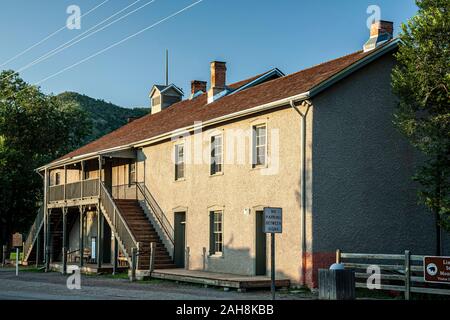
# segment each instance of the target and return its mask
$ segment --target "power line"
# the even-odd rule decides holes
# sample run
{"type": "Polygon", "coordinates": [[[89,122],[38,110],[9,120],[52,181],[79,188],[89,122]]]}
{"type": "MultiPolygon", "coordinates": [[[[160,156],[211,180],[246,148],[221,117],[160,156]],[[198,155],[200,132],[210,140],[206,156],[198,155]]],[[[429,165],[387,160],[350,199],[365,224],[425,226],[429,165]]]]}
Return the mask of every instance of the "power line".
{"type": "MultiPolygon", "coordinates": [[[[33,45],[21,52],[12,57],[0,65],[0,68],[11,62],[16,59],[48,40],[63,30],[67,28],[65,24],[64,26],[52,33],[47,36],[33,45]]],[[[111,0],[106,0],[101,3],[88,11],[76,19],[78,20],[88,15],[97,9],[105,4],[111,0]]]]}
{"type": "Polygon", "coordinates": [[[56,76],[77,66],[105,52],[121,44],[158,25],[178,15],[187,10],[204,1],[205,0],[199,0],[195,2],[172,14],[141,30],[107,47],[69,66],[64,68],[61,70],[33,84],[33,85],[38,85],[56,76]]]}
{"type": "Polygon", "coordinates": [[[191,8],[204,1],[205,0],[199,0],[175,12],[168,16],[145,28],[144,28],[137,32],[99,51],[57,72],[21,90],[14,94],[15,95],[20,94],[21,92],[31,88],[35,88],[35,86],[40,84],[79,65],[107,51],[131,39],[148,30],[153,28],[158,25],[174,17],[191,8]]]}
{"type": "Polygon", "coordinates": [[[50,51],[23,67],[19,68],[16,72],[20,72],[24,71],[33,66],[42,62],[72,46],[93,35],[120,21],[135,12],[140,10],[146,6],[156,1],[157,0],[152,0],[122,16],[115,20],[109,23],[89,34],[85,35],[87,33],[121,13],[141,0],[137,0],[131,4],[112,15],[89,29],[81,34],[75,37],[54,49],[50,51]],[[83,37],[81,36],[86,35],[83,37]]]}

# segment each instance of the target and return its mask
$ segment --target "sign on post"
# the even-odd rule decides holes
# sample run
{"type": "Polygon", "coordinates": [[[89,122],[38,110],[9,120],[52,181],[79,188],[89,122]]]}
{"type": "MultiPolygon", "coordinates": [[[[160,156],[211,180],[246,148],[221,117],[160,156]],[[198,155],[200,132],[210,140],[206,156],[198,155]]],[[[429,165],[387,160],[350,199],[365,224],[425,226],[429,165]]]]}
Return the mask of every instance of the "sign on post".
{"type": "Polygon", "coordinates": [[[16,233],[12,235],[12,246],[16,248],[24,246],[23,245],[23,235],[19,233],[16,233]]]}
{"type": "Polygon", "coordinates": [[[272,299],[275,300],[275,233],[282,233],[282,208],[277,208],[265,207],[264,210],[264,216],[263,233],[271,233],[271,287],[272,299]]]}
{"type": "Polygon", "coordinates": [[[450,283],[450,257],[434,256],[424,256],[424,279],[426,282],[441,283],[446,283],[446,284],[450,283]]]}
{"type": "Polygon", "coordinates": [[[273,208],[267,207],[265,208],[264,209],[264,228],[263,232],[266,233],[282,233],[282,209],[280,208],[273,208]]]}

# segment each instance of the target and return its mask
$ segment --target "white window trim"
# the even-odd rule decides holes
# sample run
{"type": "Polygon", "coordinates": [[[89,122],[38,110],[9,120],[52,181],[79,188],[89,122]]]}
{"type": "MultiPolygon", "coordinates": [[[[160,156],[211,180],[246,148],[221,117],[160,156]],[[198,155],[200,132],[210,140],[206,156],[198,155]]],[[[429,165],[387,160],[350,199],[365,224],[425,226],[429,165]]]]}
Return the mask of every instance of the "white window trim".
{"type": "Polygon", "coordinates": [[[210,177],[220,176],[224,175],[224,145],[225,147],[223,130],[219,131],[220,132],[215,131],[209,134],[209,164],[208,168],[210,177]],[[220,136],[221,137],[222,147],[221,145],[222,150],[221,155],[221,171],[213,174],[211,172],[211,160],[212,160],[211,156],[212,150],[212,143],[211,139],[216,136],[220,136]]]}
{"type": "Polygon", "coordinates": [[[186,151],[185,147],[186,145],[184,141],[180,141],[180,142],[175,143],[173,149],[174,160],[173,173],[174,181],[176,182],[185,181],[186,179],[186,161],[185,163],[186,157],[186,151]],[[183,146],[183,177],[177,179],[176,174],[177,159],[178,155],[177,153],[177,149],[179,146],[183,146]]]}
{"type": "Polygon", "coordinates": [[[251,156],[251,169],[254,170],[258,170],[268,168],[269,157],[268,153],[269,147],[269,130],[268,119],[263,120],[259,120],[257,119],[251,122],[251,156]],[[256,160],[256,137],[254,133],[254,132],[255,127],[265,126],[266,130],[266,134],[265,155],[265,164],[262,165],[254,164],[253,161],[256,160]]]}
{"type": "Polygon", "coordinates": [[[224,247],[225,249],[224,242],[224,232],[225,210],[225,206],[219,205],[212,205],[207,208],[208,219],[208,223],[209,221],[210,213],[220,211],[222,214],[222,252],[218,253],[213,253],[215,254],[208,253],[208,258],[216,259],[220,258],[224,258],[224,247]]]}

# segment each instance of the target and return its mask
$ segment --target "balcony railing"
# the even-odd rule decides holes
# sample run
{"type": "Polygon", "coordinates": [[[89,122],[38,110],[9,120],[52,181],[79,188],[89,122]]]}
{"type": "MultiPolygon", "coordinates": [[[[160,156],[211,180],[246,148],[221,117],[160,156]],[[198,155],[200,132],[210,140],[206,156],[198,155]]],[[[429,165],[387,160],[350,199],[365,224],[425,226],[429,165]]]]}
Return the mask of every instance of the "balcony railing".
{"type": "Polygon", "coordinates": [[[99,179],[89,179],[66,184],[61,185],[49,186],[49,193],[48,195],[49,201],[50,202],[81,199],[95,197],[99,196],[99,179]]]}

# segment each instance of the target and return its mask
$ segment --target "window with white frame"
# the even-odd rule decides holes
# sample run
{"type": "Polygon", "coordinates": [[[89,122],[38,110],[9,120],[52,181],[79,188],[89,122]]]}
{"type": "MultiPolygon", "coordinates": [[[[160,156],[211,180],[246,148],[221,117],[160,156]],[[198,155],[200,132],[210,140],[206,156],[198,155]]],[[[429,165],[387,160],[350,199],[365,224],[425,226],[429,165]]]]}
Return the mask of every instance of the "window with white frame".
{"type": "Polygon", "coordinates": [[[261,124],[263,125],[258,125],[253,127],[253,167],[262,166],[266,166],[267,150],[267,128],[265,124],[261,124]]]}
{"type": "Polygon", "coordinates": [[[210,214],[210,255],[221,255],[223,252],[223,211],[211,211],[210,214]]]}
{"type": "Polygon", "coordinates": [[[175,180],[179,180],[184,178],[185,176],[185,172],[184,152],[184,145],[182,144],[179,144],[175,145],[175,180]]]}
{"type": "Polygon", "coordinates": [[[222,171],[223,161],[223,150],[222,135],[216,135],[211,137],[211,157],[210,174],[212,175],[223,172],[222,171]]]}

